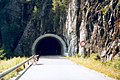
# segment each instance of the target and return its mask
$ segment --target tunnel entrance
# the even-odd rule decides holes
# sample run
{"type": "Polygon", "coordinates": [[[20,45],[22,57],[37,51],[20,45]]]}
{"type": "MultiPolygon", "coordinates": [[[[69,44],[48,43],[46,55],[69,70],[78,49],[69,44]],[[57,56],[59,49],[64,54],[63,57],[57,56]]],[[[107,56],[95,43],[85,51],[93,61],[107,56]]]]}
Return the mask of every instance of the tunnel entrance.
{"type": "Polygon", "coordinates": [[[36,46],[36,54],[39,55],[43,55],[41,56],[48,55],[61,55],[61,48],[62,50],[60,42],[55,38],[53,37],[46,37],[42,39],[41,39],[36,46]]]}
{"type": "Polygon", "coordinates": [[[66,45],[63,39],[60,37],[54,34],[47,34],[43,35],[37,38],[33,44],[32,49],[32,53],[38,55],[42,56],[55,55],[64,55],[65,57],[66,49],[66,45]]]}

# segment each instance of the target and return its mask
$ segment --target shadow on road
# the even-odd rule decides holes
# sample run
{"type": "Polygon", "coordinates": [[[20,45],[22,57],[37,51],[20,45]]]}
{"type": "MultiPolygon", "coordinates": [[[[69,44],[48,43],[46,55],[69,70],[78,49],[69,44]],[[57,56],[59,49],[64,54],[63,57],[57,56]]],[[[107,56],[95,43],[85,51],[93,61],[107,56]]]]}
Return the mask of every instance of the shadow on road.
{"type": "Polygon", "coordinates": [[[40,56],[40,58],[52,59],[65,59],[65,57],[63,56],[40,56]]]}
{"type": "Polygon", "coordinates": [[[45,64],[41,64],[37,63],[34,65],[43,65],[45,64]]]}

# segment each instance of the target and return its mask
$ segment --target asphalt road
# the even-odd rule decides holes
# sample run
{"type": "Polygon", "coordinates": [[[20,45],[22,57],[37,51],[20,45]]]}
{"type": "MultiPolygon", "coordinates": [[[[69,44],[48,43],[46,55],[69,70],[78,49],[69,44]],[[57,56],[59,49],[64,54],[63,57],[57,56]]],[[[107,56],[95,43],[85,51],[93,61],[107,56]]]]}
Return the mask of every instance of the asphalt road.
{"type": "Polygon", "coordinates": [[[114,80],[110,78],[105,76],[105,75],[102,74],[97,72],[84,67],[76,64],[76,63],[73,62],[64,58],[65,57],[55,56],[48,56],[44,57],[40,57],[39,62],[38,60],[37,64],[32,65],[23,75],[19,80],[114,80]]]}

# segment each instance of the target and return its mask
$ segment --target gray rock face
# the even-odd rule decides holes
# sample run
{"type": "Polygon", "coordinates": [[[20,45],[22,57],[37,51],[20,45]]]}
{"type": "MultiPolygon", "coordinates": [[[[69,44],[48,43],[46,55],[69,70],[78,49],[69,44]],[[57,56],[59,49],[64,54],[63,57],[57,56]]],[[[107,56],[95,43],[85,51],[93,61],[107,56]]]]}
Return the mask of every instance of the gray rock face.
{"type": "Polygon", "coordinates": [[[76,31],[77,33],[76,29],[76,25],[77,17],[76,10],[77,12],[76,6],[77,2],[76,4],[76,0],[72,0],[68,5],[68,7],[67,16],[65,30],[66,28],[66,33],[64,33],[67,39],[67,43],[69,46],[68,45],[68,50],[69,56],[73,56],[73,55],[77,54],[77,38],[76,31]]]}
{"type": "Polygon", "coordinates": [[[22,37],[21,35],[21,39],[20,39],[18,44],[14,52],[16,55],[24,55],[29,56],[27,55],[32,55],[31,50],[32,46],[34,42],[38,37],[47,33],[51,33],[49,32],[53,33],[52,32],[53,27],[51,26],[49,20],[50,22],[50,13],[48,13],[51,9],[52,8],[47,9],[47,4],[51,4],[52,3],[48,0],[44,1],[41,0],[41,2],[35,2],[37,3],[33,6],[37,6],[37,10],[34,14],[33,12],[32,15],[29,21],[28,22],[28,23],[24,31],[22,37]]]}
{"type": "Polygon", "coordinates": [[[120,27],[119,28],[120,24],[119,18],[120,18],[119,14],[120,16],[119,9],[120,11],[120,6],[118,2],[119,1],[110,0],[112,1],[103,1],[101,5],[101,2],[95,2],[97,1],[93,2],[88,0],[84,1],[81,0],[78,4],[80,4],[80,9],[78,9],[79,11],[79,16],[83,16],[80,19],[81,23],[80,21],[80,27],[79,31],[80,35],[80,42],[84,40],[87,44],[92,44],[88,46],[87,45],[88,50],[90,50],[91,51],[87,51],[86,47],[83,47],[79,46],[79,53],[83,55],[86,55],[86,51],[87,53],[88,54],[94,52],[99,54],[100,55],[104,55],[105,60],[107,56],[107,59],[111,60],[112,59],[114,55],[119,54],[118,43],[117,41],[120,39],[120,31],[119,33],[120,27]],[[111,47],[113,43],[114,45],[114,41],[116,41],[116,46],[113,47],[115,48],[109,48],[110,47],[111,47]],[[110,49],[111,49],[113,50],[111,51],[110,49]],[[103,53],[102,51],[103,49],[103,53]],[[118,25],[115,25],[116,24],[118,25]]]}
{"type": "Polygon", "coordinates": [[[14,51],[15,47],[16,47],[19,40],[23,32],[25,27],[27,24],[27,20],[25,20],[24,15],[25,17],[25,13],[23,16],[23,14],[22,10],[23,12],[25,5],[24,7],[23,3],[21,3],[15,0],[13,1],[14,0],[9,1],[11,0],[1,0],[0,3],[0,5],[3,5],[0,10],[0,27],[1,33],[2,43],[2,47],[6,49],[7,51],[12,52],[14,51]]]}
{"type": "Polygon", "coordinates": [[[51,0],[47,0],[43,1],[41,0],[41,3],[40,1],[36,1],[36,4],[34,4],[34,8],[35,6],[37,7],[37,11],[31,15],[31,16],[24,31],[22,37],[21,35],[21,39],[20,39],[18,44],[15,50],[14,51],[15,55],[25,55],[27,56],[32,55],[31,50],[33,44],[36,39],[42,35],[52,33],[50,34],[55,34],[60,36],[64,41],[65,36],[63,36],[63,27],[62,23],[65,22],[60,20],[64,20],[63,19],[62,15],[58,15],[59,13],[53,13],[52,8],[52,4],[51,0]],[[55,18],[56,14],[59,20],[57,21],[56,19],[56,22],[56,23],[53,22],[54,20],[55,22],[54,18],[55,19],[57,18],[55,18]],[[58,24],[56,25],[57,22],[58,24]],[[53,15],[55,14],[55,16],[53,15]]]}

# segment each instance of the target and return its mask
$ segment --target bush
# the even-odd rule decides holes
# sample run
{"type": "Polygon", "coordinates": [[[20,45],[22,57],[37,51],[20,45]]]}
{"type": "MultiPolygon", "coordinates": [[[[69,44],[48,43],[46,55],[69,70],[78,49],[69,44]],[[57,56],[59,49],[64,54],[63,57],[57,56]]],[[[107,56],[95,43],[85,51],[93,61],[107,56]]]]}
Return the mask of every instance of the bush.
{"type": "Polygon", "coordinates": [[[13,52],[9,51],[4,50],[6,49],[0,48],[0,60],[9,59],[14,57],[15,55],[14,56],[13,52]]]}
{"type": "Polygon", "coordinates": [[[5,58],[6,53],[4,49],[0,48],[0,60],[6,59],[5,58]]]}
{"type": "Polygon", "coordinates": [[[38,11],[38,10],[37,6],[34,6],[34,8],[33,13],[37,13],[38,11]]]}
{"type": "Polygon", "coordinates": [[[52,4],[53,8],[52,8],[55,12],[56,10],[56,8],[59,7],[61,11],[64,11],[67,7],[67,0],[52,0],[52,4]]]}

